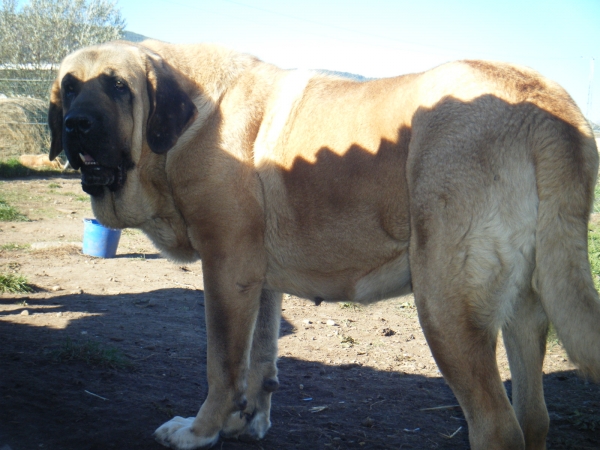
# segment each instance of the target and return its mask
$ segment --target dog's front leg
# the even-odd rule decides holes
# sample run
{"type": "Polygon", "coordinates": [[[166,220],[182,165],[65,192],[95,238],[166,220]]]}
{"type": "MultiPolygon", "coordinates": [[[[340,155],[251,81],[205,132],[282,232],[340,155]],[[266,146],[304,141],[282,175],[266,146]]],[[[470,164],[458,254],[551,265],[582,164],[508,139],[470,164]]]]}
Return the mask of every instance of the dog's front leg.
{"type": "Polygon", "coordinates": [[[177,417],[158,428],[155,433],[156,439],[164,445],[177,450],[202,448],[212,446],[218,441],[220,432],[229,416],[235,411],[242,412],[247,406],[246,389],[252,339],[259,309],[265,270],[264,259],[252,252],[235,252],[236,257],[227,257],[228,252],[221,251],[213,255],[203,256],[203,263],[208,350],[207,355],[208,395],[197,416],[189,419],[177,417]]]}
{"type": "Polygon", "coordinates": [[[270,419],[271,399],[272,393],[278,389],[277,366],[278,340],[281,316],[282,294],[267,290],[263,290],[260,301],[260,309],[254,332],[251,353],[250,371],[248,377],[247,397],[248,401],[247,407],[243,414],[235,412],[230,415],[220,434],[224,437],[236,437],[245,441],[251,441],[262,439],[271,425],[270,419]]]}

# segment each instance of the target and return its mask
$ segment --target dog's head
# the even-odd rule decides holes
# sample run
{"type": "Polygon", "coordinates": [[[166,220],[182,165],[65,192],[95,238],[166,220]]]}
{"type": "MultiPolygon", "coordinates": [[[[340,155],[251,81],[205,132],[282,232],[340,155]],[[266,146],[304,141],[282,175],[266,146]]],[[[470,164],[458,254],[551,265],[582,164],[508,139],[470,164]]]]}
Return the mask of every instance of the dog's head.
{"type": "Polygon", "coordinates": [[[128,174],[139,162],[145,145],[155,153],[162,154],[174,146],[180,136],[194,119],[197,113],[196,107],[180,83],[181,77],[157,54],[141,46],[124,42],[114,42],[84,49],[65,57],[52,88],[48,119],[52,137],[50,156],[52,161],[63,149],[73,169],[81,169],[83,190],[96,198],[100,198],[109,191],[118,193],[126,184],[128,174]]]}

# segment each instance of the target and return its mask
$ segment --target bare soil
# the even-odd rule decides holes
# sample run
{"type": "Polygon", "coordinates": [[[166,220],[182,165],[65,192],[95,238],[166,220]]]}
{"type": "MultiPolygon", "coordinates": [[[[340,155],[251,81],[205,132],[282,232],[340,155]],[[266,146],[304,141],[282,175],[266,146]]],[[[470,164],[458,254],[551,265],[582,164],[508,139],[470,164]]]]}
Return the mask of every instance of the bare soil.
{"type": "MultiPolygon", "coordinates": [[[[0,195],[30,218],[29,222],[0,222],[0,272],[25,275],[36,291],[26,294],[0,294],[0,450],[160,449],[151,436],[155,428],[176,415],[194,416],[207,393],[205,355],[206,345],[202,270],[200,263],[179,266],[161,257],[142,233],[131,229],[123,232],[116,259],[100,259],[81,254],[84,217],[92,217],[89,201],[84,198],[77,177],[65,177],[0,181],[0,195]]],[[[272,429],[259,443],[220,441],[216,448],[229,449],[462,449],[468,447],[467,425],[455,398],[438,371],[422,333],[411,297],[388,300],[368,307],[334,303],[317,306],[306,300],[286,295],[279,346],[280,390],[273,396],[272,429]]],[[[549,338],[544,374],[546,399],[551,419],[548,447],[552,449],[600,449],[600,387],[579,378],[559,342],[549,338]]],[[[498,362],[509,396],[512,389],[504,347],[499,343],[498,362]]]]}

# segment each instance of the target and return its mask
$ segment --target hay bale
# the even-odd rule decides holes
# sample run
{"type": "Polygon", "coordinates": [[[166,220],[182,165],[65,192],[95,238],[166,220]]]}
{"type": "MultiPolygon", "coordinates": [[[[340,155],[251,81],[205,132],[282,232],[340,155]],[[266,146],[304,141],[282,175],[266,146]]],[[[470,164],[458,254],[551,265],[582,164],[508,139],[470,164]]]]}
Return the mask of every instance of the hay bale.
{"type": "Polygon", "coordinates": [[[31,98],[0,98],[0,159],[4,160],[17,157],[23,154],[48,154],[50,147],[50,133],[46,121],[48,105],[47,101],[31,98]]]}

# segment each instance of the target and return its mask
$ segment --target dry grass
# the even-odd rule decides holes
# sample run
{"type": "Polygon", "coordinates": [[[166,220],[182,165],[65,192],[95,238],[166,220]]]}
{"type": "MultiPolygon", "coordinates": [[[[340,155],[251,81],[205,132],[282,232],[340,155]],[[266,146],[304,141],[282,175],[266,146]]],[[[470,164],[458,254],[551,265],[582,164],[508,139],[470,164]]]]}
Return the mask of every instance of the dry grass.
{"type": "Polygon", "coordinates": [[[81,246],[73,244],[57,242],[54,246],[51,242],[46,248],[41,248],[34,246],[30,246],[31,250],[36,256],[44,258],[51,258],[71,256],[81,256],[82,254],[81,246]]]}
{"type": "Polygon", "coordinates": [[[48,153],[50,146],[50,135],[46,121],[48,104],[44,100],[29,98],[1,98],[0,103],[0,159],[5,160],[25,154],[33,154],[48,153]]]}

